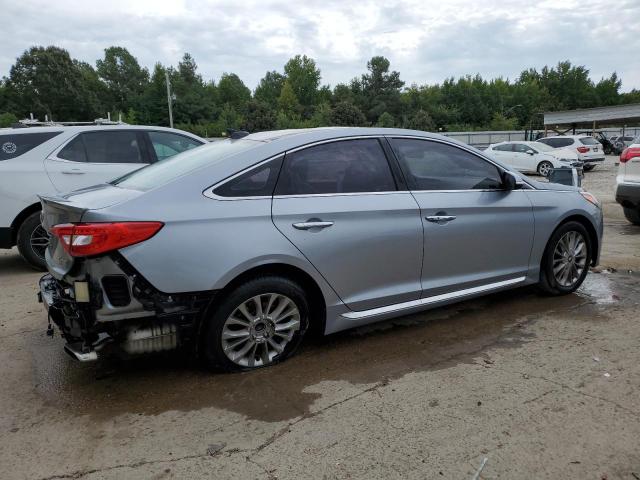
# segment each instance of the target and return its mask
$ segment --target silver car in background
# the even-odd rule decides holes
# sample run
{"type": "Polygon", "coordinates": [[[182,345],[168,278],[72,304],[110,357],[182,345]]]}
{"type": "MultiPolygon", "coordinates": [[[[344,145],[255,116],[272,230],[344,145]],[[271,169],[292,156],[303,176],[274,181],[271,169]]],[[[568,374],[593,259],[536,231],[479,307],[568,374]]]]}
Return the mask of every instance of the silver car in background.
{"type": "Polygon", "coordinates": [[[273,364],[290,356],[310,329],[326,334],[513,287],[537,284],[550,295],[573,293],[598,259],[602,235],[602,212],[598,201],[590,194],[573,187],[533,181],[471,147],[439,135],[400,129],[362,128],[323,128],[268,132],[217,142],[157,163],[115,181],[58,197],[43,197],[43,223],[53,236],[46,254],[49,273],[40,282],[40,297],[67,342],[65,350],[78,360],[95,360],[101,348],[110,343],[133,353],[191,346],[213,370],[242,370],[273,364]]]}

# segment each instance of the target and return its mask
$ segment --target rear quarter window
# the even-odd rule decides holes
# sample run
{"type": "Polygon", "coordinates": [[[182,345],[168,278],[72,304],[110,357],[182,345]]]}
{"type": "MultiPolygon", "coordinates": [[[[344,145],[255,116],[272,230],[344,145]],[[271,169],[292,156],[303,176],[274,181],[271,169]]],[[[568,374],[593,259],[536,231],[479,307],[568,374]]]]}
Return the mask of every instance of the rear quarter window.
{"type": "Polygon", "coordinates": [[[59,131],[57,132],[39,132],[15,134],[0,134],[0,161],[6,160],[18,157],[58,135],[63,132],[59,131]]]}

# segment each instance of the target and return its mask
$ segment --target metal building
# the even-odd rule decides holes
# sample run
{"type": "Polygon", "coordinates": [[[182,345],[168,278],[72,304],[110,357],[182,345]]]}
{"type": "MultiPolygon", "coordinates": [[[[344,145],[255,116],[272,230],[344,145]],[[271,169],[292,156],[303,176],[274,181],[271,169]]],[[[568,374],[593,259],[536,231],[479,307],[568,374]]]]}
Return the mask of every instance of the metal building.
{"type": "Polygon", "coordinates": [[[594,130],[601,126],[623,125],[621,126],[640,124],[640,104],[629,104],[623,105],[550,112],[544,112],[544,121],[545,131],[550,130],[560,131],[564,130],[565,133],[572,129],[574,134],[577,128],[586,128],[594,130]]]}

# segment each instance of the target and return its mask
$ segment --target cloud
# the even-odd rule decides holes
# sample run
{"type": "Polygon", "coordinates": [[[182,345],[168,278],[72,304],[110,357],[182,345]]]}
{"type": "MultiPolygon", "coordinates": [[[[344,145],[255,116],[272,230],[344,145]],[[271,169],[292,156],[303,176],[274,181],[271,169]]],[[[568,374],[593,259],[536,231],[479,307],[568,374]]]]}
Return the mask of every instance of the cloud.
{"type": "Polygon", "coordinates": [[[7,75],[17,56],[32,45],[57,45],[67,49],[73,57],[94,64],[108,45],[124,46],[150,69],[157,60],[166,65],[177,63],[184,52],[192,53],[205,79],[218,79],[223,72],[236,72],[252,89],[267,70],[281,70],[287,59],[299,52],[313,57],[322,71],[323,83],[334,84],[347,81],[365,70],[367,60],[374,55],[385,55],[407,84],[439,83],[446,78],[478,73],[487,78],[501,77],[514,79],[524,68],[552,65],[566,59],[588,67],[595,81],[615,71],[623,78],[623,89],[640,88],[640,64],[635,59],[640,48],[640,25],[624,19],[640,18],[640,2],[629,0],[618,2],[614,7],[603,1],[577,0],[531,2],[514,0],[475,2],[458,0],[396,1],[368,1],[306,0],[302,2],[276,1],[136,0],[88,1],[0,0],[4,31],[0,52],[0,75],[7,75]]]}

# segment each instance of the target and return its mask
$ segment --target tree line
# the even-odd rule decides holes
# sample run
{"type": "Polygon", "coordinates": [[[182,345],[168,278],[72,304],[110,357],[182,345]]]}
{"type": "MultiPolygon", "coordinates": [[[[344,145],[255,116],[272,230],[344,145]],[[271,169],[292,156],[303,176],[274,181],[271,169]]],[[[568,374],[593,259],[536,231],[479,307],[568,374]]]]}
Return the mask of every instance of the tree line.
{"type": "Polygon", "coordinates": [[[268,71],[252,93],[236,73],[225,73],[216,81],[203,79],[192,56],[186,52],[175,68],[156,63],[151,73],[125,48],[115,46],[104,49],[104,56],[93,65],[74,59],[63,48],[34,46],[22,54],[0,82],[0,126],[8,126],[32,113],[41,120],[45,118],[62,121],[87,121],[106,116],[106,112],[131,124],[165,125],[169,124],[165,78],[167,72],[175,99],[172,103],[175,127],[209,137],[222,135],[229,129],[242,129],[252,132],[277,129],[328,126],[367,126],[400,127],[431,131],[506,130],[541,126],[541,112],[640,102],[640,89],[625,93],[620,92],[621,80],[615,72],[594,83],[586,66],[572,65],[570,61],[559,62],[556,66],[525,70],[513,81],[501,77],[487,80],[479,75],[445,79],[441,84],[407,86],[385,57],[376,56],[367,62],[366,71],[350,81],[332,86],[322,84],[320,70],[313,59],[301,54],[289,59],[281,71],[268,71]]]}

